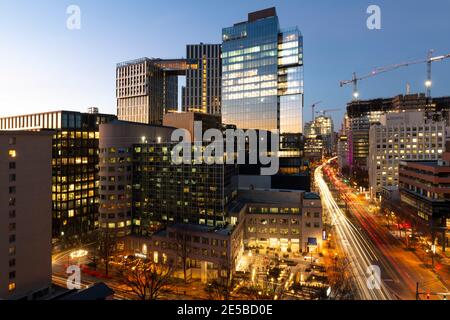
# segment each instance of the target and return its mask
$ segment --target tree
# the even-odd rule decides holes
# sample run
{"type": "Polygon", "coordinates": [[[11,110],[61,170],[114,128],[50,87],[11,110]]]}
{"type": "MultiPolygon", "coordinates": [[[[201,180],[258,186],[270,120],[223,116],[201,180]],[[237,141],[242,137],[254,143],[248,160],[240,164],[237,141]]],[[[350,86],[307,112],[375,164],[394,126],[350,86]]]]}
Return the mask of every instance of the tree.
{"type": "Polygon", "coordinates": [[[335,266],[331,267],[329,281],[330,279],[330,284],[333,290],[334,299],[338,300],[345,299],[351,299],[353,290],[352,277],[350,265],[351,262],[346,258],[341,258],[335,257],[334,261],[334,265],[335,266]]]}
{"type": "Polygon", "coordinates": [[[173,269],[171,265],[158,264],[148,260],[136,259],[130,262],[124,262],[119,271],[122,283],[126,285],[129,289],[128,291],[137,295],[140,300],[157,300],[165,289],[169,289],[172,279],[173,269]]]}
{"type": "Polygon", "coordinates": [[[96,240],[97,242],[93,253],[91,259],[96,265],[98,258],[102,261],[105,267],[105,273],[107,277],[109,274],[109,262],[111,257],[115,254],[117,247],[117,236],[115,232],[112,232],[108,229],[98,229],[96,232],[96,240]]]}
{"type": "Polygon", "coordinates": [[[215,300],[231,300],[233,296],[233,292],[237,284],[237,282],[232,273],[232,266],[228,263],[223,263],[219,269],[219,273],[218,277],[206,286],[205,290],[209,295],[210,299],[215,300]]]}
{"type": "Polygon", "coordinates": [[[276,295],[276,290],[273,289],[275,288],[271,288],[267,285],[267,281],[266,284],[260,285],[250,283],[242,287],[239,291],[239,293],[244,295],[247,299],[252,300],[274,300],[276,295]]]}
{"type": "Polygon", "coordinates": [[[190,239],[190,235],[189,235],[185,232],[181,232],[177,234],[176,251],[178,257],[181,261],[183,272],[184,279],[185,285],[187,282],[187,271],[189,255],[191,251],[190,239]]]}

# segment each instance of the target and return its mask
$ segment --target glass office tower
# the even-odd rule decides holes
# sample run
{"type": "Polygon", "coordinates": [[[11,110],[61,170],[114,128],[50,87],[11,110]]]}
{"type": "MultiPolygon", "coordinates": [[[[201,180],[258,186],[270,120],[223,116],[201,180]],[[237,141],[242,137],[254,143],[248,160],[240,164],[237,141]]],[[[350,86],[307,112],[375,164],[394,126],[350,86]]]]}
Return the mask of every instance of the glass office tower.
{"type": "Polygon", "coordinates": [[[79,239],[87,235],[98,227],[98,195],[99,175],[98,171],[99,161],[98,149],[99,139],[99,125],[116,119],[116,115],[100,114],[94,108],[88,113],[68,111],[58,111],[0,118],[0,130],[41,130],[46,129],[53,130],[52,157],[52,236],[55,245],[58,239],[62,242],[69,242],[75,239],[79,239]]]}
{"type": "Polygon", "coordinates": [[[280,173],[285,174],[296,174],[302,171],[300,157],[302,156],[301,145],[303,99],[303,38],[297,27],[281,30],[275,8],[271,8],[248,14],[248,21],[235,24],[231,27],[223,28],[222,61],[222,111],[223,123],[235,125],[242,129],[280,130],[280,162],[281,166],[280,173]]]}

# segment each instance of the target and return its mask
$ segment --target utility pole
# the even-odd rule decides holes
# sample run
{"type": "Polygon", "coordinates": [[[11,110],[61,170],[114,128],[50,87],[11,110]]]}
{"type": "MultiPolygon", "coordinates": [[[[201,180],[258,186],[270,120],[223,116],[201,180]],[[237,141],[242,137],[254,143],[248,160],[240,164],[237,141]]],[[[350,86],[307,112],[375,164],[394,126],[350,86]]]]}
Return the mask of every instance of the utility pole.
{"type": "Polygon", "coordinates": [[[419,291],[419,282],[417,282],[416,285],[416,300],[420,300],[419,291]]]}

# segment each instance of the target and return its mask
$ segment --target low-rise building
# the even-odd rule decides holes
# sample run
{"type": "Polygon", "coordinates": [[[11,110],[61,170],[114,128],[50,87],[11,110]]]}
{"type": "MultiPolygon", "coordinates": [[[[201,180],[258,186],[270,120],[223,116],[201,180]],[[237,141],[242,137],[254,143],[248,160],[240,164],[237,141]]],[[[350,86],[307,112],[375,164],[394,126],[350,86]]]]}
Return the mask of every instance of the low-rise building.
{"type": "Polygon", "coordinates": [[[431,236],[434,244],[435,239],[441,244],[444,252],[449,243],[450,217],[450,153],[446,152],[443,156],[442,160],[427,162],[401,162],[399,170],[400,181],[399,187],[401,202],[410,208],[413,214],[412,217],[417,223],[426,229],[431,236]]]}
{"type": "Polygon", "coordinates": [[[200,278],[204,281],[219,276],[227,276],[235,271],[241,261],[245,248],[254,248],[264,250],[273,250],[283,253],[316,253],[321,251],[323,230],[322,221],[322,209],[320,197],[314,193],[285,190],[241,190],[237,199],[230,202],[227,207],[226,225],[214,227],[206,225],[175,223],[148,236],[133,235],[125,239],[127,249],[139,257],[149,258],[156,262],[175,263],[180,271],[183,267],[183,261],[186,261],[186,267],[189,271],[189,276],[200,278]]]}

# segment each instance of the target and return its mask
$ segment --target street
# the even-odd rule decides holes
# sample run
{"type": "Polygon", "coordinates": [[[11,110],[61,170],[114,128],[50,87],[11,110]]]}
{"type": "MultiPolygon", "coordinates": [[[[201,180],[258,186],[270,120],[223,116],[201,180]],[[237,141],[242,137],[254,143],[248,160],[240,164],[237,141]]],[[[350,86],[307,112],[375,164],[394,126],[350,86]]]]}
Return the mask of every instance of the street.
{"type": "MultiPolygon", "coordinates": [[[[336,231],[339,237],[342,229],[346,230],[347,223],[352,225],[353,233],[359,236],[352,240],[360,239],[358,246],[367,249],[365,256],[371,257],[371,263],[381,268],[382,288],[393,298],[405,300],[416,300],[416,285],[419,284],[419,299],[427,299],[426,293],[447,293],[448,289],[432,270],[426,265],[411,251],[406,249],[403,243],[393,235],[384,223],[381,215],[372,210],[368,200],[361,196],[357,195],[355,191],[341,181],[333,170],[328,170],[331,182],[335,191],[333,196],[322,175],[324,165],[315,172],[323,195],[326,207],[331,207],[330,213],[334,216],[336,231]],[[347,217],[343,210],[334,206],[339,196],[345,202],[348,210],[347,217]]],[[[443,295],[430,295],[428,299],[444,299],[443,295]]],[[[341,240],[341,245],[346,246],[341,240]]],[[[358,260],[362,256],[357,256],[358,260]]]]}
{"type": "Polygon", "coordinates": [[[331,216],[337,242],[343,253],[349,260],[352,273],[352,279],[355,286],[357,298],[364,300],[392,300],[396,298],[388,289],[383,281],[372,283],[374,285],[368,285],[369,279],[368,271],[370,266],[378,264],[380,260],[374,249],[374,246],[347,217],[339,206],[331,193],[329,188],[323,177],[323,169],[324,165],[317,167],[315,174],[315,181],[320,192],[324,208],[331,216]]]}

